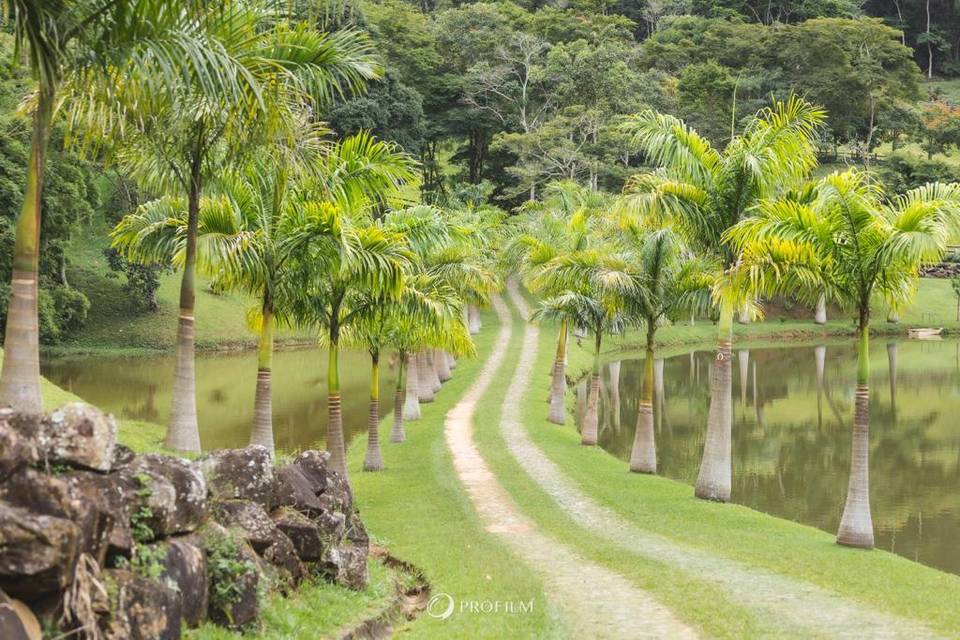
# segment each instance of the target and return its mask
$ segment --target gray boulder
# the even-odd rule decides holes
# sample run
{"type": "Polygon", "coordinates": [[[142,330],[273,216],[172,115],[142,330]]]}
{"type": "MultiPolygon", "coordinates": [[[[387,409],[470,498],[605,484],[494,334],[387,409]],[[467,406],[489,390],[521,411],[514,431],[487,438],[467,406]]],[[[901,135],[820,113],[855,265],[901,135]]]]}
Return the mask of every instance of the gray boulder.
{"type": "Polygon", "coordinates": [[[303,472],[300,466],[294,464],[290,464],[276,471],[273,486],[273,507],[288,506],[309,516],[313,516],[322,513],[325,509],[314,490],[314,484],[303,472]]]}
{"type": "Polygon", "coordinates": [[[193,531],[207,519],[208,509],[206,498],[207,491],[204,477],[197,465],[185,459],[156,454],[149,454],[138,457],[131,463],[119,471],[119,475],[135,484],[136,489],[129,499],[131,517],[148,527],[155,538],[193,531]]]}
{"type": "MultiPolygon", "coordinates": [[[[111,534],[116,518],[124,518],[122,510],[118,512],[110,506],[100,490],[82,491],[68,476],[53,476],[41,473],[31,468],[25,468],[0,486],[0,498],[9,505],[21,508],[33,513],[61,518],[74,522],[80,529],[79,551],[90,554],[101,565],[106,557],[111,534]]],[[[108,479],[107,475],[98,477],[108,479]]]]}
{"type": "Polygon", "coordinates": [[[297,511],[289,507],[281,507],[272,513],[271,517],[277,528],[287,536],[291,541],[298,557],[305,561],[314,561],[319,560],[329,543],[316,523],[297,511]]]}
{"type": "Polygon", "coordinates": [[[105,637],[111,640],[179,640],[181,633],[181,595],[175,590],[158,581],[145,578],[125,570],[109,569],[104,572],[108,592],[111,596],[110,613],[106,620],[101,621],[105,637]]]}
{"type": "Polygon", "coordinates": [[[280,531],[262,506],[249,500],[228,500],[212,504],[212,516],[215,521],[226,528],[238,530],[255,551],[259,553],[274,543],[280,531]]]}
{"type": "Polygon", "coordinates": [[[211,452],[200,459],[198,463],[205,476],[210,497],[214,500],[240,499],[253,501],[269,509],[272,495],[274,477],[272,460],[269,450],[261,445],[252,445],[242,449],[228,449],[211,452]]]}
{"type": "Polygon", "coordinates": [[[363,590],[368,585],[368,568],[367,563],[368,549],[349,542],[345,542],[337,546],[333,546],[326,549],[318,566],[321,572],[326,578],[353,590],[363,590]]]}
{"type": "Polygon", "coordinates": [[[77,402],[65,405],[45,416],[41,423],[39,443],[40,455],[52,462],[59,462],[102,472],[110,472],[112,464],[118,429],[116,420],[111,415],[105,414],[95,407],[89,404],[77,402]]]}
{"type": "Polygon", "coordinates": [[[281,592],[286,593],[296,588],[301,582],[307,573],[306,569],[290,539],[280,532],[276,537],[273,543],[261,552],[261,558],[272,567],[276,575],[277,585],[281,592]]]}
{"type": "Polygon", "coordinates": [[[81,531],[76,524],[63,518],[38,514],[0,502],[0,589],[14,597],[27,600],[64,589],[72,578],[80,552],[81,531]]]}
{"type": "Polygon", "coordinates": [[[180,539],[172,539],[160,544],[163,553],[161,580],[170,585],[175,585],[181,597],[181,616],[188,626],[195,627],[206,619],[208,611],[208,573],[206,556],[201,548],[188,540],[180,539]]]}
{"type": "Polygon", "coordinates": [[[62,480],[68,484],[69,495],[77,500],[93,503],[111,516],[111,522],[107,536],[108,552],[128,555],[133,548],[133,538],[130,523],[130,511],[129,506],[139,488],[138,482],[124,474],[114,473],[105,475],[87,471],[76,471],[61,476],[62,480]]]}
{"type": "Polygon", "coordinates": [[[327,451],[309,450],[299,454],[294,460],[294,464],[300,468],[304,476],[310,481],[312,490],[315,495],[319,495],[326,489],[329,472],[328,465],[330,455],[327,451]]]}
{"type": "Polygon", "coordinates": [[[0,481],[4,480],[25,466],[38,461],[38,453],[33,443],[25,438],[20,432],[12,427],[7,421],[0,419],[0,481]]]}

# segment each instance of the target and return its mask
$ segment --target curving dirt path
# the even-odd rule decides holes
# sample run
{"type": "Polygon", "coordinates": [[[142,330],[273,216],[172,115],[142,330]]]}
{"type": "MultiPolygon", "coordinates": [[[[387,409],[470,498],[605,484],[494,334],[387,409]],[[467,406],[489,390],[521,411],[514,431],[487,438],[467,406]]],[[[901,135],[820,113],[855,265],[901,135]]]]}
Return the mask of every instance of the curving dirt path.
{"type": "MultiPolygon", "coordinates": [[[[535,325],[527,324],[516,378],[511,386],[512,402],[507,399],[501,424],[508,450],[531,476],[578,525],[607,539],[631,553],[673,566],[693,577],[718,584],[724,589],[730,599],[759,614],[758,621],[768,620],[783,624],[782,628],[771,629],[777,636],[796,635],[803,637],[902,639],[939,638],[935,632],[915,621],[887,614],[863,604],[848,600],[821,587],[707,552],[678,544],[664,537],[644,531],[591,498],[536,446],[522,426],[519,400],[526,392],[532,377],[531,367],[536,358],[539,331],[535,325]]],[[[508,284],[509,297],[524,319],[529,318],[529,308],[514,281],[508,284]]]]}
{"type": "MultiPolygon", "coordinates": [[[[487,530],[501,537],[508,546],[544,580],[546,595],[562,614],[573,637],[596,638],[695,638],[696,634],[646,593],[622,577],[576,554],[573,550],[538,531],[533,523],[523,515],[485,463],[474,444],[472,418],[477,403],[503,365],[511,333],[511,315],[502,299],[494,297],[494,306],[500,322],[496,345],[477,379],[446,417],[445,434],[456,472],[487,530]]],[[[520,395],[513,389],[529,375],[532,362],[522,360],[504,403],[505,408],[519,405],[520,395]]],[[[529,352],[531,346],[525,336],[524,353],[529,352]]]]}

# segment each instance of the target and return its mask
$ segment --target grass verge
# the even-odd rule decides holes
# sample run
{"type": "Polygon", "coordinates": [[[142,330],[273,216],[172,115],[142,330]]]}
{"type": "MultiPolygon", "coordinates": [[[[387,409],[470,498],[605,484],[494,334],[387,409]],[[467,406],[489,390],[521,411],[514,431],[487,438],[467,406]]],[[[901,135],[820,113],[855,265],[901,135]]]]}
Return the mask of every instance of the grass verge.
{"type": "Polygon", "coordinates": [[[243,634],[225,629],[208,622],[196,629],[187,631],[183,636],[188,640],[235,640],[251,636],[268,640],[299,640],[305,638],[337,637],[337,632],[351,629],[366,619],[377,615],[394,594],[395,574],[372,557],[369,561],[369,584],[365,590],[358,592],[320,580],[312,580],[303,583],[298,591],[286,597],[276,594],[270,597],[264,607],[260,626],[243,634]]]}

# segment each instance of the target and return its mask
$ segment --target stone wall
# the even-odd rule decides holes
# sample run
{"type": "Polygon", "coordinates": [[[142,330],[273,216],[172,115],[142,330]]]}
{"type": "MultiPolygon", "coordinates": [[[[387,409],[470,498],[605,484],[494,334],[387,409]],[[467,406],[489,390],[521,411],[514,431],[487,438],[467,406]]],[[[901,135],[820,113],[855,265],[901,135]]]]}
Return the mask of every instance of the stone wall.
{"type": "Polygon", "coordinates": [[[179,639],[183,626],[195,626],[206,620],[234,629],[255,627],[265,593],[295,591],[303,580],[319,577],[358,590],[366,587],[369,541],[345,479],[327,467],[328,453],[307,450],[288,464],[276,468],[265,447],[214,451],[195,461],[159,454],[138,455],[116,442],[117,422],[88,404],[74,403],[40,417],[0,409],[0,639],[14,640],[38,638],[40,623],[80,638],[179,639]]]}

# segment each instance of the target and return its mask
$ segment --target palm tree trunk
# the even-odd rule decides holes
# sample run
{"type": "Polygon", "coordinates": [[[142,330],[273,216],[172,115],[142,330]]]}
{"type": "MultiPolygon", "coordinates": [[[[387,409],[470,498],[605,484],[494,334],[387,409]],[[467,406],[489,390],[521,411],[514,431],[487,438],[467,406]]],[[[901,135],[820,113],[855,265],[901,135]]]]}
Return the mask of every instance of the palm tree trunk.
{"type": "Polygon", "coordinates": [[[568,324],[566,318],[561,321],[556,354],[553,368],[551,385],[549,419],[551,423],[562,425],[565,424],[565,408],[564,404],[566,388],[565,368],[568,324]]]}
{"type": "Polygon", "coordinates": [[[657,469],[656,458],[656,448],[654,428],[653,401],[654,375],[654,351],[652,346],[648,341],[644,363],[644,375],[642,391],[636,425],[635,435],[630,457],[629,466],[630,471],[642,473],[656,473],[657,469]]]}
{"type": "Polygon", "coordinates": [[[401,443],[405,441],[404,421],[405,387],[406,359],[407,357],[404,352],[399,355],[399,361],[396,385],[394,395],[393,422],[391,432],[391,442],[396,443],[401,443]]]}
{"type": "Polygon", "coordinates": [[[429,403],[434,401],[433,381],[434,375],[431,365],[427,357],[426,348],[417,353],[417,368],[418,379],[417,384],[418,398],[421,403],[429,403]]]}
{"type": "Polygon", "coordinates": [[[404,420],[409,421],[419,420],[421,416],[419,401],[419,384],[418,359],[416,354],[407,353],[403,355],[406,365],[406,382],[403,415],[404,420]]]}
{"type": "Polygon", "coordinates": [[[745,301],[739,313],[737,319],[739,324],[745,325],[750,324],[751,320],[749,309],[749,303],[745,301]]]}
{"type": "Polygon", "coordinates": [[[257,383],[255,396],[254,419],[250,440],[251,445],[264,445],[273,456],[275,450],[272,417],[272,393],[271,386],[275,320],[269,302],[265,300],[262,315],[262,321],[259,339],[257,383]]]}
{"type": "Polygon", "coordinates": [[[457,365],[457,361],[455,357],[452,353],[447,353],[448,368],[451,370],[455,369],[457,365]]]}
{"type": "Polygon", "coordinates": [[[330,454],[329,467],[343,475],[348,480],[345,457],[345,450],[339,377],[338,355],[338,343],[331,339],[328,352],[328,427],[326,447],[330,454]]]}
{"type": "Polygon", "coordinates": [[[480,331],[482,327],[479,310],[475,304],[468,304],[469,331],[471,335],[477,335],[480,331]]]}
{"type": "Polygon", "coordinates": [[[695,490],[696,498],[726,502],[730,498],[732,478],[731,444],[732,410],[732,387],[731,346],[733,310],[729,305],[722,305],[719,326],[716,357],[711,370],[711,399],[703,455],[695,490]]]}
{"type": "Polygon", "coordinates": [[[450,380],[452,376],[450,371],[449,364],[448,355],[443,349],[435,349],[433,353],[434,368],[440,382],[442,383],[450,380]]]}
{"type": "Polygon", "coordinates": [[[184,270],[181,282],[177,342],[177,356],[170,422],[165,440],[166,449],[188,452],[200,452],[200,444],[196,405],[196,386],[195,371],[194,326],[196,253],[199,204],[201,189],[200,169],[201,163],[199,156],[195,156],[192,169],[188,203],[188,220],[184,270]]]}
{"type": "Polygon", "coordinates": [[[424,352],[425,357],[427,364],[426,372],[430,380],[432,387],[431,387],[434,394],[440,391],[442,387],[442,382],[437,371],[436,356],[436,350],[428,348],[424,352]]]}
{"type": "Polygon", "coordinates": [[[581,445],[596,446],[598,439],[598,408],[601,376],[600,375],[600,348],[602,335],[598,330],[595,342],[595,354],[586,411],[581,432],[581,445]]]}
{"type": "Polygon", "coordinates": [[[53,90],[41,89],[33,119],[31,148],[24,199],[16,226],[12,278],[5,333],[3,367],[0,376],[0,405],[13,407],[18,410],[34,413],[42,412],[42,398],[40,386],[38,309],[38,271],[42,193],[47,146],[55,99],[53,90]]]}
{"type": "Polygon", "coordinates": [[[851,460],[851,469],[846,500],[837,536],[837,544],[863,548],[872,548],[874,543],[873,529],[869,501],[869,327],[867,322],[861,322],[859,331],[858,358],[858,376],[852,437],[851,460]]]}
{"type": "Polygon", "coordinates": [[[368,419],[368,444],[363,469],[365,471],[379,471],[384,468],[379,439],[379,425],[380,421],[379,408],[379,353],[374,353],[371,357],[370,397],[368,419]]]}
{"type": "Polygon", "coordinates": [[[821,294],[818,298],[815,313],[815,323],[819,325],[825,325],[827,321],[826,300],[825,295],[821,294]]]}

